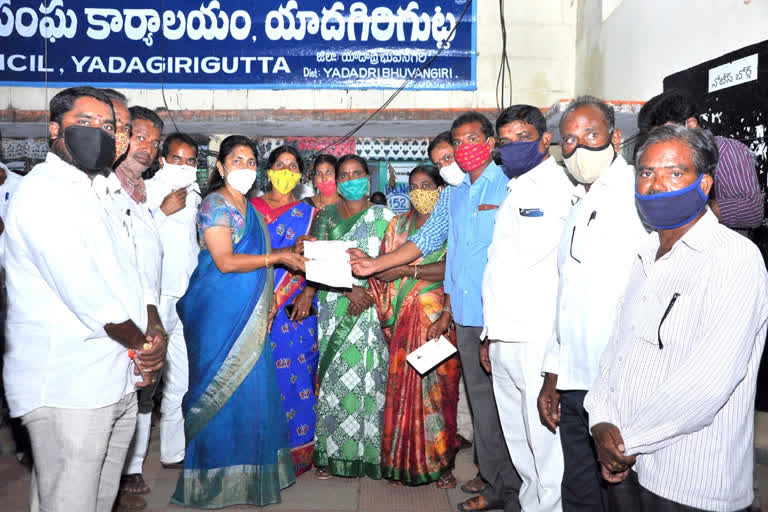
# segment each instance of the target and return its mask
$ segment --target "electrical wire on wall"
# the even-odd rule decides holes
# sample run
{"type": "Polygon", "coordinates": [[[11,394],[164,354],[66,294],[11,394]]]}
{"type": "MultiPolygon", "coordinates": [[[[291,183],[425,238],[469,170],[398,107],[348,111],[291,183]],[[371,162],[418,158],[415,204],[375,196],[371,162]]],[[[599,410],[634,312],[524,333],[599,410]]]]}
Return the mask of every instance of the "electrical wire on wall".
{"type": "Polygon", "coordinates": [[[311,159],[333,147],[338,145],[349,139],[382,111],[386,109],[394,100],[408,85],[417,76],[426,69],[430,67],[434,61],[443,51],[446,47],[446,45],[453,37],[457,29],[460,25],[466,14],[472,4],[473,0],[467,0],[466,4],[456,24],[433,56],[426,62],[412,75],[405,80],[383,104],[372,113],[364,120],[337,140],[330,144],[318,150],[309,157],[311,159]]]}
{"type": "Polygon", "coordinates": [[[502,111],[505,107],[504,91],[505,85],[505,80],[508,79],[509,89],[509,104],[512,105],[512,83],[511,70],[506,49],[507,45],[507,40],[506,25],[504,13],[505,8],[504,4],[504,0],[499,0],[500,20],[502,38],[501,39],[502,48],[501,49],[501,55],[499,71],[497,78],[496,89],[496,98],[497,108],[502,111]]]}
{"type": "MultiPolygon", "coordinates": [[[[165,51],[165,43],[164,30],[161,33],[161,52],[163,60],[163,72],[161,75],[161,93],[164,105],[169,118],[173,124],[175,132],[181,132],[178,128],[170,110],[166,99],[165,88],[165,75],[167,71],[167,57],[165,51]]],[[[164,0],[161,0],[161,12],[165,12],[164,5],[164,0]]]]}

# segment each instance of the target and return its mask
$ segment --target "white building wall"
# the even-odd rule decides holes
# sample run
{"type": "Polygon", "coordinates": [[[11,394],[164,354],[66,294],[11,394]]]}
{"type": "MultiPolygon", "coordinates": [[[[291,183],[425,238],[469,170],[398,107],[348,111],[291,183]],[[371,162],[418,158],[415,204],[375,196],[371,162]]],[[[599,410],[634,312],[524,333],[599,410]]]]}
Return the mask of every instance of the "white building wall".
{"type": "Polygon", "coordinates": [[[664,77],[737,49],[768,39],[768,0],[582,0],[579,6],[576,51],[576,94],[588,93],[609,100],[645,101],[662,91],[664,77]]]}

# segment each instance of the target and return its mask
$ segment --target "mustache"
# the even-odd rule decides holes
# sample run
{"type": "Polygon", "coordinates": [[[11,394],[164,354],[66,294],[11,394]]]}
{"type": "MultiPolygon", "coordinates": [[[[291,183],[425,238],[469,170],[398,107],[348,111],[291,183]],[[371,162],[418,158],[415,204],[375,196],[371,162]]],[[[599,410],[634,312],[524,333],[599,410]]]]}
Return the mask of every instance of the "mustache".
{"type": "Polygon", "coordinates": [[[133,159],[145,165],[151,163],[151,154],[147,151],[136,151],[131,155],[133,159]]]}

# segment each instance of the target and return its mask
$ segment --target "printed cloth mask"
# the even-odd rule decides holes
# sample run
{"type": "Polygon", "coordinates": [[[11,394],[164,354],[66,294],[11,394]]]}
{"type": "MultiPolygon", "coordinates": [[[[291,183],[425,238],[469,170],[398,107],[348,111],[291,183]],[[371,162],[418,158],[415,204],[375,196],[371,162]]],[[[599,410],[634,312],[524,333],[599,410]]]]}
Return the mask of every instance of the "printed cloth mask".
{"type": "Polygon", "coordinates": [[[368,193],[369,186],[368,177],[360,178],[338,183],[338,192],[346,199],[352,201],[360,200],[365,195],[368,193]]]}
{"type": "Polygon", "coordinates": [[[80,168],[88,172],[100,171],[112,164],[115,157],[115,140],[113,136],[101,128],[74,125],[67,127],[64,131],[64,143],[73,160],[77,163],[80,168]]]}
{"type": "Polygon", "coordinates": [[[288,169],[269,169],[267,172],[269,179],[275,189],[282,194],[288,194],[298,184],[301,179],[301,173],[292,171],[288,169]]]}
{"type": "Polygon", "coordinates": [[[575,180],[583,184],[591,184],[609,168],[616,156],[616,154],[609,136],[608,142],[603,147],[590,147],[580,144],[568,155],[563,155],[565,164],[568,170],[575,180]]]}
{"type": "Polygon", "coordinates": [[[635,192],[636,203],[639,211],[646,223],[656,229],[663,230],[673,229],[686,224],[698,215],[706,205],[708,197],[700,187],[704,174],[702,174],[695,182],[688,186],[678,190],[645,195],[635,192]]]}
{"type": "Polygon", "coordinates": [[[455,161],[449,165],[442,167],[439,171],[440,175],[446,183],[452,186],[457,186],[463,181],[465,174],[455,161]]]}
{"type": "Polygon", "coordinates": [[[228,172],[226,180],[234,189],[244,195],[248,193],[257,177],[257,172],[253,169],[237,169],[230,171],[225,168],[228,172]]]}
{"type": "Polygon", "coordinates": [[[197,178],[197,170],[194,166],[173,164],[168,163],[163,159],[164,164],[160,171],[164,177],[171,185],[175,189],[185,188],[196,182],[197,178]]]}
{"type": "Polygon", "coordinates": [[[438,189],[430,190],[416,189],[410,191],[409,194],[410,199],[415,209],[422,214],[427,214],[431,213],[439,198],[440,190],[438,189]]]}
{"type": "Polygon", "coordinates": [[[328,181],[320,182],[316,184],[316,187],[321,194],[326,197],[332,196],[336,193],[337,189],[337,184],[335,180],[330,180],[328,181]]]}
{"type": "Polygon", "coordinates": [[[502,162],[504,172],[510,179],[523,175],[538,165],[547,156],[539,151],[540,138],[534,141],[510,142],[500,147],[499,152],[502,162]]]}
{"type": "Polygon", "coordinates": [[[128,134],[125,132],[119,132],[115,134],[115,158],[119,158],[121,156],[127,151],[130,139],[128,134]]]}
{"type": "Polygon", "coordinates": [[[455,148],[454,157],[456,162],[463,171],[468,172],[472,172],[476,170],[489,160],[491,151],[487,143],[464,143],[455,148]]]}

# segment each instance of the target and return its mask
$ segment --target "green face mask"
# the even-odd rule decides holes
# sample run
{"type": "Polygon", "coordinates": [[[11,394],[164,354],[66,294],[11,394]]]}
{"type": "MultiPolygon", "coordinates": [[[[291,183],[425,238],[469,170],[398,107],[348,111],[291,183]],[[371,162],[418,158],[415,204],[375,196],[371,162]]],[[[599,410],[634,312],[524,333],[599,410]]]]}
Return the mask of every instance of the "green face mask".
{"type": "Polygon", "coordinates": [[[346,199],[352,201],[360,200],[368,191],[369,185],[367,177],[363,178],[354,179],[344,182],[338,182],[338,192],[346,199]]]}

